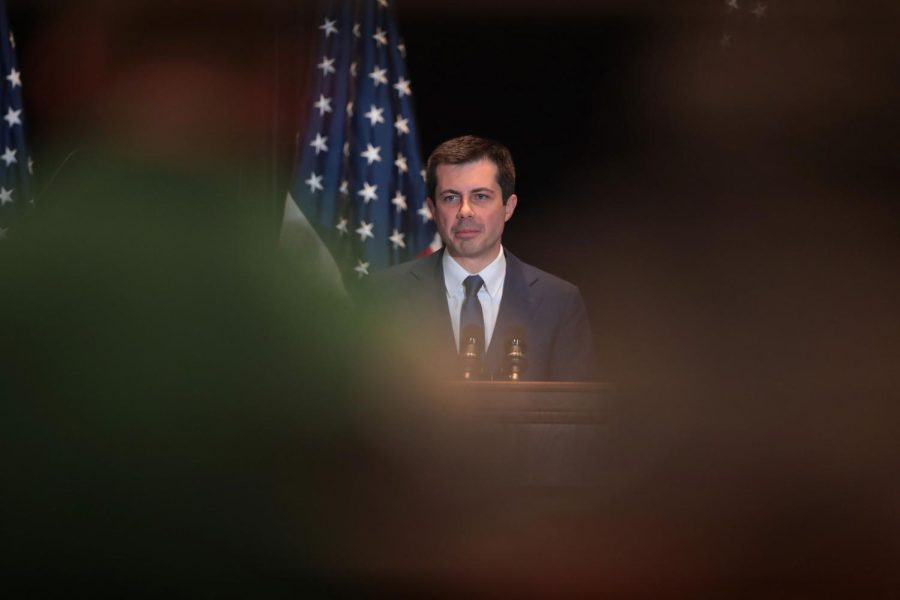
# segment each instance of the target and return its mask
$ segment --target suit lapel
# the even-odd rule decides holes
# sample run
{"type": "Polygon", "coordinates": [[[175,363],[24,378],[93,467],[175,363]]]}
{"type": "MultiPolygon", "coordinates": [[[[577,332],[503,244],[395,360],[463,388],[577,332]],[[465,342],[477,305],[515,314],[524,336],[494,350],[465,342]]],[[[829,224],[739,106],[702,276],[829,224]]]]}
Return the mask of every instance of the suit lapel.
{"type": "Polygon", "coordinates": [[[449,310],[442,266],[442,260],[444,248],[422,260],[413,262],[409,272],[419,293],[412,296],[419,299],[411,308],[421,317],[421,321],[432,327],[435,335],[429,339],[441,340],[437,349],[443,352],[450,351],[455,357],[456,353],[455,341],[449,315],[449,310]]]}
{"type": "Polygon", "coordinates": [[[541,304],[542,298],[535,293],[533,285],[539,278],[533,271],[508,251],[505,250],[507,265],[502,299],[490,346],[486,354],[486,368],[492,373],[502,373],[506,351],[506,346],[513,335],[524,335],[528,324],[532,322],[533,316],[541,304]]]}

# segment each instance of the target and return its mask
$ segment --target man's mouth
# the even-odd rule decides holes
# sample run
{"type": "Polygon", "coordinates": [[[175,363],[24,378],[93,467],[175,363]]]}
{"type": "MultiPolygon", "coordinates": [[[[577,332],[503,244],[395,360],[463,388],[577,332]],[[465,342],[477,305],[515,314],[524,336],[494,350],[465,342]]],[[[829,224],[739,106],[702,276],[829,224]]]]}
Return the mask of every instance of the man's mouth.
{"type": "Polygon", "coordinates": [[[481,230],[470,228],[458,228],[453,231],[455,237],[465,239],[473,237],[479,234],[481,230]]]}

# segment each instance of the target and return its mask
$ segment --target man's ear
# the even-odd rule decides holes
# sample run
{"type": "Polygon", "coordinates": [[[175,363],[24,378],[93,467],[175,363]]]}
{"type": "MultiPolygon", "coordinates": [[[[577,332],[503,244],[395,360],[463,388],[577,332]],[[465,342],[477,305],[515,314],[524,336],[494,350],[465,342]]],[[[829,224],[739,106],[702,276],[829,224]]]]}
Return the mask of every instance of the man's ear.
{"type": "Polygon", "coordinates": [[[505,206],[505,221],[508,221],[511,217],[516,207],[517,203],[517,197],[515,194],[511,194],[507,200],[505,206]]]}
{"type": "Polygon", "coordinates": [[[428,208],[431,212],[433,219],[435,215],[436,214],[434,201],[430,197],[426,197],[426,204],[428,208]]]}

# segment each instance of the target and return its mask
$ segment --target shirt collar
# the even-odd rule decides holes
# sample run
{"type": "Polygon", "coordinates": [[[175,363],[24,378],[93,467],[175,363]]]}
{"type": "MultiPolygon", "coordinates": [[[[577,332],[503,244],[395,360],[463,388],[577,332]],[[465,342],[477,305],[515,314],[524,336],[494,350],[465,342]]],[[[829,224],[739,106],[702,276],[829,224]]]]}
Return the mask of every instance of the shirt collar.
{"type": "MultiPolygon", "coordinates": [[[[477,274],[481,276],[484,282],[484,288],[491,298],[495,298],[502,289],[505,277],[506,265],[505,251],[501,245],[500,251],[495,259],[477,274]]],[[[463,280],[472,274],[467,271],[452,258],[445,249],[442,259],[442,264],[446,289],[449,295],[459,297],[464,296],[463,280]]]]}

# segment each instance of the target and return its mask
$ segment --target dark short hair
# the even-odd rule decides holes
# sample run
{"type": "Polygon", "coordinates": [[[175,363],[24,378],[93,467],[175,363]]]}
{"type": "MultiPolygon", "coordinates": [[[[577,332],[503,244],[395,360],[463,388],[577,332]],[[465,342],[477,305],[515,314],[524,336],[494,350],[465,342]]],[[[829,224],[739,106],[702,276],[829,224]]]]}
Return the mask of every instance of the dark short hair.
{"type": "Polygon", "coordinates": [[[446,164],[455,165],[463,164],[485,159],[492,161],[497,167],[497,181],[501,189],[502,199],[504,205],[515,190],[515,169],[511,154],[507,147],[495,140],[473,135],[466,135],[451,139],[442,143],[432,152],[427,161],[426,170],[426,184],[429,198],[435,199],[437,180],[436,173],[438,166],[446,164]]]}

